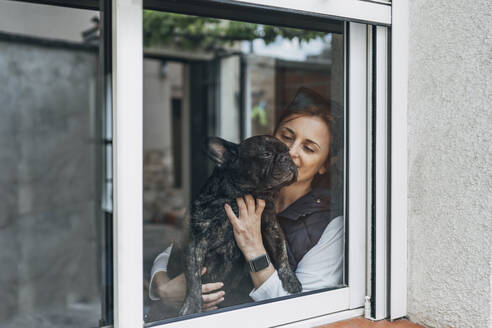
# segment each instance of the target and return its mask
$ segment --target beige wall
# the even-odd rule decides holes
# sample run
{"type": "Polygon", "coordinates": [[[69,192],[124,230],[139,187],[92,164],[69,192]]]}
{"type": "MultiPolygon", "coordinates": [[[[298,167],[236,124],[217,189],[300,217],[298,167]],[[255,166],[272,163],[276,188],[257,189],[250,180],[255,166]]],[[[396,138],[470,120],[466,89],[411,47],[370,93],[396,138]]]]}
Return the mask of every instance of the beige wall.
{"type": "Polygon", "coordinates": [[[231,56],[221,59],[220,66],[220,77],[219,81],[220,85],[220,102],[218,110],[219,112],[218,131],[219,136],[229,141],[236,142],[240,142],[240,105],[241,101],[240,92],[241,83],[240,70],[240,56],[231,56]]]}
{"type": "Polygon", "coordinates": [[[143,139],[143,145],[144,149],[151,149],[168,150],[171,146],[171,85],[169,77],[170,65],[166,65],[164,69],[160,60],[154,60],[146,59],[144,61],[143,100],[144,104],[143,121],[144,132],[143,139]]]}

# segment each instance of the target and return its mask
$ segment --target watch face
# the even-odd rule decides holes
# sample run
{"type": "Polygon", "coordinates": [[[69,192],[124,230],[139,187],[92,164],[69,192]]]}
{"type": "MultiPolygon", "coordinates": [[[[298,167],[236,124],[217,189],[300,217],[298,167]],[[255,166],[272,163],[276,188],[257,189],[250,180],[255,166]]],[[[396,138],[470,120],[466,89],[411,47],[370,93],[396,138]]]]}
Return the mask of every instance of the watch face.
{"type": "Polygon", "coordinates": [[[264,255],[260,257],[253,260],[254,269],[256,272],[268,267],[269,263],[268,259],[266,255],[264,255]]]}

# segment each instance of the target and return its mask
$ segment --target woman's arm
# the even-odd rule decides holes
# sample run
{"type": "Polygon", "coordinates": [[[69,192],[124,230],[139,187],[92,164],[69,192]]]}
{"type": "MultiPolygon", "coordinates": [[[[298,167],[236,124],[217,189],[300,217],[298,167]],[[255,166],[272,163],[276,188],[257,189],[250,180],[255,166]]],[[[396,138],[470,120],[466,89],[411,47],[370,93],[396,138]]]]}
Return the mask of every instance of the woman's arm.
{"type": "MultiPolygon", "coordinates": [[[[186,280],[183,273],[172,279],[171,280],[167,274],[167,265],[172,249],[172,244],[165,251],[158,255],[154,261],[151,272],[151,281],[149,289],[149,297],[153,300],[161,300],[165,303],[177,307],[181,306],[184,300],[186,292],[186,280]]],[[[223,301],[225,293],[224,291],[217,291],[224,286],[222,282],[216,282],[214,283],[202,284],[202,300],[203,298],[202,310],[205,311],[217,309],[217,305],[223,301]]],[[[202,268],[201,276],[206,272],[206,268],[202,268]]]]}
{"type": "Polygon", "coordinates": [[[174,245],[171,245],[168,247],[155,258],[151,270],[151,276],[149,290],[149,298],[152,300],[158,300],[162,298],[158,292],[159,287],[170,280],[167,274],[167,266],[172,249],[174,245]]]}
{"type": "MultiPolygon", "coordinates": [[[[236,200],[239,210],[239,219],[236,215],[229,204],[224,205],[226,213],[232,225],[236,242],[248,262],[259,256],[267,253],[263,244],[261,232],[261,216],[265,206],[265,201],[261,199],[257,199],[255,204],[255,200],[251,195],[247,195],[243,198],[237,198],[236,200]]],[[[255,288],[259,287],[274,274],[275,270],[271,262],[268,267],[258,272],[250,272],[251,277],[255,288]]]]}
{"type": "Polygon", "coordinates": [[[333,219],[325,229],[318,243],[309,250],[304,256],[299,263],[296,272],[297,276],[302,280],[303,286],[305,291],[309,291],[329,287],[341,286],[342,282],[344,250],[344,219],[342,215],[333,219]]]}
{"type": "MultiPolygon", "coordinates": [[[[332,220],[325,229],[318,243],[306,253],[299,263],[296,272],[297,276],[303,287],[303,291],[308,291],[337,286],[341,283],[343,260],[343,217],[340,216],[332,220]]],[[[248,261],[258,256],[266,253],[261,236],[261,214],[265,205],[264,201],[258,199],[256,205],[252,196],[248,195],[243,198],[236,199],[239,210],[239,219],[229,205],[225,203],[225,211],[233,226],[236,242],[248,261]]],[[[289,295],[284,289],[276,271],[271,263],[267,268],[256,273],[250,272],[255,289],[249,294],[256,301],[289,295]]]]}
{"type": "MultiPolygon", "coordinates": [[[[300,261],[296,270],[296,274],[303,287],[303,292],[316,290],[324,288],[340,286],[342,282],[344,239],[344,228],[343,217],[339,216],[331,221],[324,231],[318,243],[309,250],[300,261]]],[[[249,294],[256,301],[289,295],[283,288],[283,286],[276,272],[260,286],[256,288],[249,294]]]]}
{"type": "Polygon", "coordinates": [[[160,271],[155,274],[153,281],[153,285],[151,282],[151,288],[153,288],[153,293],[158,296],[157,300],[158,299],[162,300],[166,304],[178,307],[182,304],[184,299],[186,290],[185,289],[186,283],[185,278],[183,273],[179,275],[173,279],[170,279],[165,271],[160,271]]]}

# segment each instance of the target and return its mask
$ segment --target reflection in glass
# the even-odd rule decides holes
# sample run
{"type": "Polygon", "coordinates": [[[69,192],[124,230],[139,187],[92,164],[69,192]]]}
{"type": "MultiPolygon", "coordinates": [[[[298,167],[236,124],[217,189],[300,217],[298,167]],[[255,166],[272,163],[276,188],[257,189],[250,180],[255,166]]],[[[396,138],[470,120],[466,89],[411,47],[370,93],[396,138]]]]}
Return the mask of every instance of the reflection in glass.
{"type": "MultiPolygon", "coordinates": [[[[144,11],[144,152],[143,156],[144,202],[144,304],[145,321],[149,322],[176,317],[184,298],[184,289],[180,288],[182,295],[174,292],[183,276],[170,277],[166,271],[170,255],[183,238],[188,222],[190,205],[196,198],[215,165],[203,152],[203,144],[208,136],[217,136],[235,143],[254,135],[272,135],[278,122],[303,86],[322,100],[316,103],[331,110],[336,117],[330,124],[330,133],[336,134],[336,154],[330,157],[329,184],[320,192],[310,193],[300,200],[300,210],[307,210],[301,202],[312,202],[311,210],[321,203],[339,210],[336,218],[320,219],[320,225],[312,224],[306,232],[313,242],[302,250],[297,242],[293,240],[289,254],[292,268],[307,266],[302,260],[309,250],[313,250],[307,258],[319,259],[317,252],[325,257],[322,266],[308,269],[327,273],[310,281],[298,273],[298,278],[303,280],[305,290],[325,290],[343,285],[343,159],[344,155],[343,136],[344,132],[343,113],[343,34],[312,31],[151,11],[144,11]],[[333,243],[337,246],[323,255],[323,243],[333,243]],[[330,222],[336,222],[330,229],[325,229],[330,222]]],[[[286,293],[268,291],[263,298],[257,295],[243,295],[251,302],[262,299],[273,299],[286,293]]],[[[282,223],[282,229],[288,234],[297,229],[291,223],[282,223]]],[[[298,135],[303,135],[307,128],[288,125],[289,129],[300,129],[298,135]]],[[[279,129],[277,137],[286,144],[290,143],[282,133],[279,129]]],[[[289,238],[299,239],[295,232],[289,238]]],[[[306,163],[298,165],[303,171],[306,163]]],[[[325,139],[319,143],[330,144],[325,139]]]]}
{"type": "Polygon", "coordinates": [[[0,296],[0,327],[96,327],[101,319],[101,286],[100,239],[102,217],[101,202],[101,161],[100,123],[97,97],[98,51],[97,30],[96,22],[99,12],[55,7],[0,0],[0,77],[2,84],[0,91],[0,248],[0,296]]]}

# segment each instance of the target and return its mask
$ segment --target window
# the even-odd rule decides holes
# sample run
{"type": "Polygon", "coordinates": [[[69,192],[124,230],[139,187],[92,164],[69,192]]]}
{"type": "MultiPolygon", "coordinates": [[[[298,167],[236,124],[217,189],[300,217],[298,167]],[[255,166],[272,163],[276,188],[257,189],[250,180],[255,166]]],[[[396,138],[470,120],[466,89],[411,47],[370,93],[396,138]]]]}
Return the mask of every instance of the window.
{"type": "MultiPolygon", "coordinates": [[[[218,188],[199,216],[193,204],[204,199],[203,189],[217,164],[203,146],[208,137],[216,136],[236,144],[251,136],[274,135],[291,148],[300,179],[312,191],[299,196],[296,203],[276,212],[282,231],[286,235],[288,260],[303,286],[304,293],[329,290],[345,287],[344,176],[344,24],[330,21],[321,31],[154,11],[143,11],[144,40],[143,172],[144,308],[145,322],[175,319],[182,304],[185,290],[183,272],[188,264],[184,254],[188,244],[182,241],[195,236],[188,235],[190,220],[204,220],[212,224],[216,214],[220,226],[226,224],[225,233],[233,231],[224,210],[215,208],[216,197],[231,198],[224,195],[225,189],[218,188]],[[173,269],[173,257],[180,267],[173,269]],[[286,110],[293,112],[284,118],[286,110]],[[302,218],[299,211],[308,214],[302,218]]],[[[208,268],[201,280],[206,283],[214,284],[213,277],[223,277],[224,287],[205,297],[217,297],[216,293],[225,292],[223,301],[209,306],[217,311],[237,306],[252,306],[257,301],[269,301],[287,296],[276,273],[255,292],[245,258],[232,262],[241,268],[222,276],[221,271],[226,269],[232,259],[223,256],[213,248],[232,250],[234,245],[223,245],[234,239],[231,233],[227,238],[207,247],[207,256],[202,265],[208,268]]],[[[250,170],[244,162],[233,178],[238,178],[243,170],[250,170]]],[[[261,184],[257,182],[250,193],[261,193],[261,184]]],[[[260,171],[259,167],[251,173],[251,182],[260,171]]],[[[213,238],[221,234],[213,230],[208,237],[213,238]]],[[[275,255],[270,248],[270,257],[275,261],[275,255]]],[[[263,165],[280,165],[266,161],[263,165]]],[[[258,143],[250,151],[260,149],[258,143]]]]}
{"type": "Polygon", "coordinates": [[[285,325],[301,321],[313,326],[334,320],[363,314],[364,296],[370,294],[374,317],[387,317],[391,302],[391,318],[405,315],[405,304],[397,301],[405,289],[405,176],[405,77],[404,41],[405,17],[401,3],[381,1],[334,1],[321,5],[317,1],[283,2],[272,0],[203,2],[191,0],[176,1],[84,0],[71,2],[51,1],[0,1],[0,23],[0,71],[7,83],[0,93],[3,105],[0,122],[3,146],[0,177],[9,188],[2,189],[4,214],[0,219],[0,234],[7,245],[0,253],[9,270],[3,270],[0,283],[9,306],[0,311],[1,326],[32,325],[32,320],[55,325],[137,327],[142,325],[173,327],[233,325],[239,322],[263,326],[285,325]],[[217,136],[236,143],[257,134],[271,134],[276,122],[302,85],[341,107],[342,152],[334,164],[339,168],[336,177],[343,184],[338,195],[343,211],[343,272],[341,284],[327,288],[315,288],[299,295],[271,297],[185,317],[148,316],[153,305],[148,297],[153,261],[181,233],[185,212],[215,165],[201,153],[203,138],[217,136]],[[210,20],[192,35],[175,34],[148,17],[153,15],[191,21],[196,18],[210,20]],[[219,31],[232,22],[238,27],[257,26],[258,38],[228,40],[202,27],[215,25],[219,31]],[[47,278],[60,282],[55,290],[48,289],[41,282],[47,278]],[[197,43],[197,32],[203,47],[185,49],[187,44],[197,43]],[[36,26],[48,11],[51,18],[36,26]],[[404,64],[388,71],[391,62],[404,64]],[[100,21],[93,20],[101,7],[100,21]],[[173,37],[172,47],[164,35],[173,37]],[[273,38],[264,37],[273,30],[273,38]]]}
{"type": "MultiPolygon", "coordinates": [[[[354,51],[350,57],[348,51],[343,68],[347,78],[344,90],[344,101],[349,102],[354,115],[350,115],[346,123],[347,131],[345,137],[351,141],[345,160],[348,177],[345,188],[347,202],[349,202],[349,214],[346,218],[348,224],[354,227],[347,232],[348,259],[345,263],[345,268],[352,268],[345,271],[347,287],[335,290],[289,299],[284,299],[280,302],[255,303],[254,306],[242,306],[231,311],[227,311],[221,314],[221,318],[230,318],[236,320],[251,320],[253,311],[261,311],[268,307],[271,313],[287,313],[289,316],[262,316],[254,324],[265,325],[280,324],[303,319],[346,309],[360,309],[364,302],[365,288],[364,265],[365,261],[366,191],[366,157],[367,129],[366,122],[367,112],[366,94],[367,84],[367,26],[360,24],[344,24],[344,31],[349,32],[344,48],[354,51]],[[303,314],[296,311],[288,311],[289,307],[297,310],[301,305],[303,314]],[[312,307],[312,303],[321,305],[312,307]],[[324,304],[330,304],[328,309],[324,304]]],[[[198,322],[202,325],[213,324],[215,315],[201,315],[193,319],[166,323],[170,326],[178,326],[198,322]]],[[[151,9],[171,9],[178,12],[197,13],[192,7],[184,5],[180,10],[165,2],[162,6],[152,5],[151,9]]],[[[251,17],[251,11],[246,11],[239,16],[231,11],[226,13],[222,12],[218,17],[242,18],[251,17]]],[[[273,10],[262,16],[266,22],[270,16],[272,22],[278,22],[276,13],[280,15],[277,11],[273,10]]],[[[248,120],[243,118],[240,131],[246,136],[248,120]]],[[[210,66],[201,70],[203,74],[214,72],[214,68],[210,66]]],[[[204,103],[209,109],[213,100],[219,99],[208,97],[204,103]]],[[[214,9],[206,8],[200,8],[200,13],[213,13],[214,9]]],[[[191,161],[192,165],[201,165],[203,170],[204,162],[191,161]]],[[[213,85],[217,83],[211,77],[206,85],[213,85]]],[[[200,55],[197,51],[192,58],[196,60],[200,55]]],[[[205,99],[193,97],[197,103],[205,99]]],[[[231,84],[228,88],[234,90],[235,86],[231,84]]],[[[167,60],[176,60],[175,55],[167,60]]],[[[209,132],[210,126],[206,126],[205,131],[209,132]]],[[[153,55],[163,55],[154,51],[153,55]]],[[[301,21],[302,16],[295,16],[301,21]]],[[[218,123],[214,119],[208,121],[218,123]]],[[[123,259],[130,260],[126,255],[123,259]]],[[[188,105],[183,102],[183,108],[188,105]]],[[[123,176],[118,179],[126,180],[123,176]]],[[[320,19],[326,23],[327,19],[320,19]]],[[[139,133],[137,128],[133,132],[139,133]]],[[[352,310],[356,313],[361,310],[352,310]]],[[[131,179],[137,180],[133,175],[131,179]]],[[[194,127],[193,132],[198,132],[194,127]]],[[[125,290],[130,293],[130,288],[125,290]]],[[[132,211],[136,210],[132,205],[132,211]]],[[[121,40],[120,45],[125,41],[121,40]]]]}

